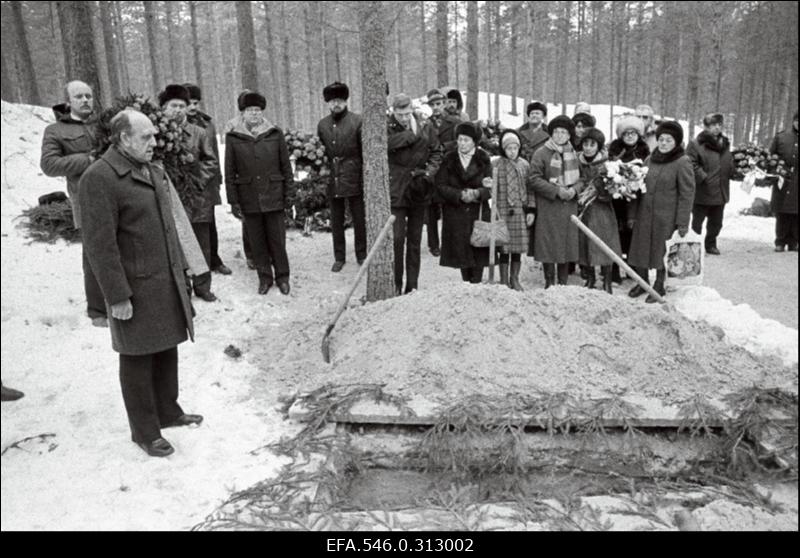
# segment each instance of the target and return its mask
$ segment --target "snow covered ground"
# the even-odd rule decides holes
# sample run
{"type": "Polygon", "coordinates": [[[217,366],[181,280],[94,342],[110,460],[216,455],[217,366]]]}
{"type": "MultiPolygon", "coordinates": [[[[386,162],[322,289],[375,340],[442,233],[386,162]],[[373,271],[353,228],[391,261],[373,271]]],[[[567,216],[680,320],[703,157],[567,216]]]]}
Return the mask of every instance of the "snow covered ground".
{"type": "MultiPolygon", "coordinates": [[[[344,272],[332,275],[330,235],[318,233],[309,238],[290,231],[287,246],[292,266],[293,293],[287,298],[272,290],[265,298],[256,294],[256,274],[246,269],[240,253],[240,226],[225,206],[217,209],[221,255],[235,273],[228,277],[214,276],[214,290],[221,300],[211,305],[195,300],[197,342],[180,345],[181,401],[187,412],[202,412],[206,420],[199,428],[164,431],[177,453],[166,459],[152,459],[131,442],[117,378],[117,355],[111,351],[108,330],[93,328],[84,314],[80,245],[29,243],[17,225],[21,210],[35,204],[39,195],[66,188],[63,180],[44,177],[38,166],[42,131],[53,118],[49,109],[2,103],[1,245],[2,251],[2,381],[27,393],[21,401],[2,404],[2,529],[147,529],[186,529],[198,523],[232,492],[274,475],[284,462],[259,448],[283,436],[296,434],[300,426],[282,420],[278,396],[294,392],[297,373],[325,384],[327,371],[318,352],[324,328],[357,272],[350,251],[344,272]],[[229,343],[241,348],[245,356],[235,361],[222,353],[229,343]]],[[[797,253],[771,254],[774,220],[737,215],[762,189],[749,196],[734,186],[735,195],[729,206],[719,248],[731,252],[707,266],[725,268],[717,274],[709,270],[707,286],[682,289],[669,297],[679,310],[693,319],[704,319],[722,328],[730,341],[757,353],[779,354],[787,364],[797,362],[797,253]],[[732,250],[740,242],[776,263],[751,269],[752,252],[732,250]],[[734,302],[718,294],[726,289],[735,291],[734,302]],[[736,268],[750,273],[743,285],[736,268]]],[[[421,286],[460,280],[457,271],[441,268],[430,255],[422,256],[421,286]]],[[[541,288],[541,274],[534,262],[527,260],[522,279],[527,288],[541,288]]]]}

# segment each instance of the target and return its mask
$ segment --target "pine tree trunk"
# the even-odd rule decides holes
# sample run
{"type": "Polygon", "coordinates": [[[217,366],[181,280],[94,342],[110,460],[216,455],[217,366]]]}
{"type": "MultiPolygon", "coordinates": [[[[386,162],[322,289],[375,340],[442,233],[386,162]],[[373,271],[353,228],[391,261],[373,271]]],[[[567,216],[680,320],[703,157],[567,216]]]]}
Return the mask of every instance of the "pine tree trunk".
{"type": "Polygon", "coordinates": [[[282,80],[279,71],[278,58],[279,60],[278,46],[275,40],[273,30],[273,22],[274,14],[271,9],[271,1],[264,1],[263,5],[265,13],[265,30],[267,38],[270,74],[271,78],[268,80],[270,85],[270,94],[273,100],[274,110],[272,117],[275,122],[279,122],[284,116],[284,107],[285,101],[282,96],[280,84],[282,80]]]}
{"type": "Polygon", "coordinates": [[[108,73],[112,99],[122,96],[122,89],[120,83],[120,78],[117,66],[118,56],[112,25],[114,20],[111,16],[111,2],[105,1],[101,1],[99,5],[103,32],[108,73]]]}
{"type": "Polygon", "coordinates": [[[402,62],[402,46],[400,28],[400,22],[398,18],[394,24],[393,34],[394,44],[394,63],[396,91],[400,92],[406,91],[403,77],[402,62]]]}
{"type": "Polygon", "coordinates": [[[117,67],[119,70],[121,90],[126,93],[130,91],[130,78],[128,66],[128,62],[127,49],[124,30],[122,25],[121,10],[119,2],[109,2],[112,6],[114,28],[118,46],[117,51],[118,58],[117,67]]]}
{"type": "Polygon", "coordinates": [[[499,77],[500,73],[500,55],[501,39],[500,10],[500,2],[492,2],[493,9],[494,35],[493,57],[490,62],[494,69],[494,79],[491,84],[494,91],[494,121],[498,123],[500,118],[499,101],[499,90],[501,86],[499,77]]]}
{"type": "Polygon", "coordinates": [[[173,31],[173,26],[179,26],[174,20],[173,3],[169,1],[165,1],[165,18],[170,56],[168,56],[171,73],[171,81],[176,82],[182,82],[186,81],[183,73],[182,50],[176,40],[173,31]]]}
{"type": "Polygon", "coordinates": [[[88,9],[89,17],[88,21],[92,38],[92,43],[94,50],[94,58],[96,65],[96,70],[100,87],[100,98],[105,99],[113,98],[110,88],[110,84],[107,75],[108,69],[106,63],[102,25],[100,21],[98,5],[97,2],[85,2],[88,9]]]}
{"type": "Polygon", "coordinates": [[[428,69],[427,31],[425,13],[425,1],[419,1],[420,17],[420,26],[421,48],[422,58],[421,62],[422,74],[422,84],[423,90],[427,92],[429,90],[428,69]]]}
{"type": "Polygon", "coordinates": [[[156,19],[154,1],[143,1],[144,8],[147,39],[149,53],[151,77],[153,86],[153,91],[159,91],[165,85],[162,79],[158,64],[158,48],[156,32],[156,19]]]}
{"type": "Polygon", "coordinates": [[[610,39],[609,58],[609,89],[610,121],[609,126],[610,130],[614,131],[614,108],[616,103],[615,86],[614,88],[615,78],[615,54],[617,30],[616,19],[617,21],[617,2],[612,2],[610,39]]]}
{"type": "Polygon", "coordinates": [[[243,89],[248,89],[259,91],[259,84],[255,42],[251,4],[249,1],[238,1],[235,3],[239,51],[239,64],[241,76],[241,85],[243,89]]]}
{"type": "MultiPolygon", "coordinates": [[[[363,113],[362,135],[364,192],[366,209],[368,246],[372,247],[390,214],[389,178],[386,115],[385,80],[386,35],[382,2],[364,2],[358,3],[360,37],[363,113]]],[[[367,300],[371,302],[390,298],[394,295],[393,248],[392,231],[383,243],[370,264],[367,275],[367,300]]]]}
{"type": "Polygon", "coordinates": [[[2,63],[2,67],[0,70],[0,79],[2,83],[0,97],[5,101],[13,103],[19,102],[15,89],[13,86],[9,72],[11,70],[7,66],[5,53],[0,50],[0,59],[2,63]]]}
{"type": "Polygon", "coordinates": [[[558,96],[560,99],[562,107],[562,114],[566,114],[567,97],[568,93],[566,89],[569,59],[569,53],[570,45],[569,40],[571,16],[571,2],[564,2],[564,11],[562,25],[561,47],[558,59],[558,64],[560,67],[558,74],[558,96]]]}
{"type": "Polygon", "coordinates": [[[696,119],[698,107],[697,108],[698,99],[700,74],[701,41],[699,35],[695,34],[693,37],[693,42],[689,77],[687,105],[688,103],[688,117],[689,129],[687,135],[687,139],[693,136],[692,131],[694,127],[696,119]]]}
{"type": "Polygon", "coordinates": [[[311,6],[307,3],[304,7],[304,41],[306,52],[307,82],[308,102],[306,123],[305,128],[310,130],[313,121],[318,112],[315,108],[318,104],[316,92],[314,91],[315,75],[318,75],[314,61],[315,57],[311,45],[313,34],[312,16],[309,12],[311,6]]]}
{"type": "Polygon", "coordinates": [[[621,94],[621,98],[624,104],[628,105],[629,103],[629,57],[631,48],[629,19],[630,15],[628,2],[626,2],[624,12],[624,20],[623,37],[620,44],[625,46],[620,46],[624,52],[623,65],[624,68],[621,94]]]}
{"type": "Polygon", "coordinates": [[[448,8],[448,1],[437,0],[436,27],[436,37],[437,51],[436,55],[437,73],[437,86],[443,86],[449,83],[448,52],[448,16],[447,12],[448,8]]]}
{"type": "Polygon", "coordinates": [[[519,6],[517,2],[513,2],[511,14],[511,26],[510,51],[511,77],[511,110],[510,114],[516,116],[519,114],[518,105],[518,84],[517,51],[519,27],[519,6]]]}
{"type": "Polygon", "coordinates": [[[195,80],[193,81],[198,87],[203,88],[203,82],[201,58],[200,46],[198,34],[197,7],[195,1],[189,1],[193,56],[195,80]]]}
{"type": "Polygon", "coordinates": [[[290,39],[285,10],[286,1],[281,1],[280,13],[283,47],[282,51],[283,57],[282,81],[283,87],[283,97],[285,101],[286,118],[287,124],[290,129],[295,129],[297,121],[295,117],[293,99],[291,93],[290,81],[291,77],[290,50],[290,39]]]}
{"type": "Polygon", "coordinates": [[[479,84],[478,61],[478,3],[474,0],[470,0],[467,5],[467,73],[468,71],[467,87],[466,112],[470,118],[477,119],[478,115],[478,94],[479,84]]]}
{"type": "Polygon", "coordinates": [[[454,38],[454,45],[452,50],[453,54],[454,62],[455,76],[454,87],[459,88],[460,86],[460,69],[459,34],[459,29],[458,25],[459,21],[458,2],[453,2],[454,9],[453,22],[453,29],[452,33],[454,38]]]}
{"type": "Polygon", "coordinates": [[[62,38],[65,49],[65,58],[69,58],[71,62],[71,71],[69,80],[80,80],[86,83],[92,88],[95,106],[99,108],[103,103],[98,65],[95,57],[94,38],[91,27],[88,23],[91,17],[89,6],[86,2],[59,2],[59,15],[62,38]]]}
{"type": "Polygon", "coordinates": [[[592,39],[590,77],[590,97],[593,103],[598,98],[597,91],[597,75],[599,62],[598,58],[600,41],[600,30],[598,24],[598,11],[597,2],[591,2],[591,27],[592,39]]]}
{"type": "Polygon", "coordinates": [[[533,97],[528,100],[541,99],[541,94],[537,94],[540,90],[538,83],[536,72],[536,65],[538,53],[536,47],[536,15],[535,2],[529,2],[527,14],[527,52],[530,65],[528,88],[527,92],[533,97]]]}
{"type": "MultiPolygon", "coordinates": [[[[20,73],[18,74],[22,81],[24,102],[34,105],[41,105],[42,102],[35,73],[30,51],[24,19],[23,19],[21,2],[17,1],[11,2],[14,21],[17,47],[20,61],[19,69],[20,73]]],[[[65,62],[68,56],[65,53],[65,62]]],[[[70,80],[75,78],[69,77],[70,80]]],[[[59,6],[63,3],[59,2],[59,6]]],[[[97,91],[99,94],[99,87],[97,91]]]]}
{"type": "MultiPolygon", "coordinates": [[[[582,100],[584,99],[582,87],[582,81],[581,77],[583,69],[582,58],[582,46],[584,33],[585,17],[585,3],[582,1],[578,1],[578,20],[577,41],[575,47],[575,65],[576,89],[577,99],[582,100]]],[[[588,101],[593,103],[593,100],[588,101]]]]}

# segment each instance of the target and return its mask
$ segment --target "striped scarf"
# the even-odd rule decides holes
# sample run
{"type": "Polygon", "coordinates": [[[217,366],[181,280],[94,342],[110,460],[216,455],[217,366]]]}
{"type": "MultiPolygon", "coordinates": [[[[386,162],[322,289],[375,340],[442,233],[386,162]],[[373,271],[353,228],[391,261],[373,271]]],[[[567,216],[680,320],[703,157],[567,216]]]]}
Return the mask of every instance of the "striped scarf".
{"type": "Polygon", "coordinates": [[[580,179],[580,170],[579,161],[573,148],[569,142],[563,145],[557,145],[551,137],[544,145],[554,152],[550,164],[550,174],[551,178],[558,177],[558,186],[568,187],[577,183],[580,179]]]}

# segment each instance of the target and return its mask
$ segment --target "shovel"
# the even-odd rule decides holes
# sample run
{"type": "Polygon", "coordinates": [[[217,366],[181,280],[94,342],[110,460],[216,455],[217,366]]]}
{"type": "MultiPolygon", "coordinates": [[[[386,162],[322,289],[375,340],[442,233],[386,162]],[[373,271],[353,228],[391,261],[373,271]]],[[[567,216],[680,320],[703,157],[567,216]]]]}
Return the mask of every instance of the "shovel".
{"type": "Polygon", "coordinates": [[[347,295],[342,301],[333,319],[327,327],[322,342],[321,347],[323,358],[326,363],[330,363],[330,335],[336,323],[346,308],[349,300],[359,284],[363,276],[366,272],[371,261],[385,239],[395,220],[395,216],[391,215],[383,227],[360,268],[347,295]]]}

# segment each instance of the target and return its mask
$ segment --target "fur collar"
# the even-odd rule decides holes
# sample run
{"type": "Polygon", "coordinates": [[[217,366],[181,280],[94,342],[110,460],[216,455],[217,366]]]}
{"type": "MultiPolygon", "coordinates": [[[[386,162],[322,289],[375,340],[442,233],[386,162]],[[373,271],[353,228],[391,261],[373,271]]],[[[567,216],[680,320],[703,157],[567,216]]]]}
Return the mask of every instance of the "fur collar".
{"type": "Polygon", "coordinates": [[[665,154],[656,149],[650,157],[651,161],[658,164],[666,164],[674,161],[678,159],[684,155],[685,151],[682,145],[678,145],[670,152],[665,154]]]}
{"type": "Polygon", "coordinates": [[[704,131],[697,135],[697,142],[708,149],[720,153],[729,150],[730,142],[726,136],[720,135],[718,139],[706,131],[704,131]]]}
{"type": "Polygon", "coordinates": [[[650,154],[649,147],[645,141],[640,138],[634,146],[628,146],[620,139],[614,139],[608,147],[608,155],[610,160],[625,159],[631,161],[637,159],[645,160],[650,154]]]}

